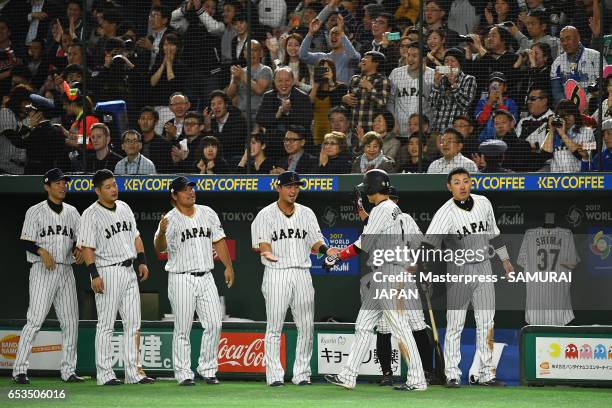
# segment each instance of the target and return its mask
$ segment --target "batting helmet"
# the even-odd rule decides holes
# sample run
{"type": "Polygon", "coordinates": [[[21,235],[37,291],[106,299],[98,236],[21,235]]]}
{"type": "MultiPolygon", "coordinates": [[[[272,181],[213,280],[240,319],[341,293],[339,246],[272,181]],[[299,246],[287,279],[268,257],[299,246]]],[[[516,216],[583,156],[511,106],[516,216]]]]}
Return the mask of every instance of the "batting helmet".
{"type": "Polygon", "coordinates": [[[384,170],[378,169],[372,169],[365,173],[363,181],[360,186],[367,195],[372,195],[378,193],[384,194],[388,194],[391,185],[390,180],[388,174],[384,170]]]}
{"type": "Polygon", "coordinates": [[[389,192],[388,193],[391,199],[399,200],[399,193],[395,187],[394,186],[390,186],[389,188],[389,192]]]}

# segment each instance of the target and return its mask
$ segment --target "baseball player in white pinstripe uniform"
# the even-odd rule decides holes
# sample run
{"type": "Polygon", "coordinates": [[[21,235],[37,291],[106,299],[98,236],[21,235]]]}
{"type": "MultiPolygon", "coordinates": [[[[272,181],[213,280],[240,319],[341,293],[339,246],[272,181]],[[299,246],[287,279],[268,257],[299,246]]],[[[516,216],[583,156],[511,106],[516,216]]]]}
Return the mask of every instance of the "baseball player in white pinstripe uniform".
{"type": "Polygon", "coordinates": [[[430,111],[429,100],[430,89],[433,85],[434,79],[434,70],[424,65],[419,57],[419,47],[417,43],[410,43],[409,38],[403,38],[400,43],[400,47],[408,47],[405,51],[401,50],[406,65],[393,69],[389,76],[391,91],[387,105],[388,110],[393,113],[400,128],[400,137],[405,138],[409,137],[408,123],[411,115],[418,112],[420,95],[423,95],[423,110],[422,115],[429,116],[430,111]],[[422,66],[425,66],[422,71],[423,77],[424,92],[419,92],[419,76],[422,66]]]}
{"type": "MultiPolygon", "coordinates": [[[[429,337],[420,299],[411,299],[406,309],[407,318],[417,345],[422,364],[428,384],[439,384],[439,379],[436,379],[433,371],[432,358],[433,352],[431,343],[429,337]]],[[[384,316],[383,316],[377,324],[376,330],[377,334],[377,356],[382,369],[383,377],[380,383],[381,386],[393,386],[393,375],[391,369],[391,355],[392,351],[391,342],[391,330],[389,325],[384,316]]],[[[398,217],[402,230],[403,240],[407,248],[419,248],[422,242],[423,235],[420,229],[412,217],[406,213],[401,213],[398,217]]],[[[395,187],[391,186],[389,190],[389,199],[399,206],[399,195],[395,187]]],[[[417,289],[416,282],[406,282],[405,287],[406,290],[417,289]]],[[[362,213],[363,209],[360,209],[360,218],[362,213]]]]}
{"type": "Polygon", "coordinates": [[[98,199],[83,212],[79,228],[77,244],[81,249],[91,278],[91,286],[94,292],[98,317],[95,341],[95,355],[98,385],[121,385],[112,368],[112,357],[111,340],[117,312],[121,315],[123,327],[123,360],[125,364],[125,383],[134,383],[147,384],[154,383],[154,379],[147,377],[141,366],[139,353],[141,316],[140,299],[137,274],[143,282],[149,275],[143,245],[132,210],[125,202],[118,200],[118,189],[113,173],[105,169],[96,172],[92,179],[98,199]],[[138,270],[135,274],[134,267],[138,270]]]}
{"type": "MultiPolygon", "coordinates": [[[[476,345],[481,357],[481,365],[478,384],[486,386],[504,386],[503,382],[496,379],[492,353],[495,306],[495,291],[493,281],[485,278],[492,276],[491,264],[487,256],[480,262],[466,263],[460,266],[452,262],[448,263],[447,273],[458,275],[474,275],[485,277],[484,281],[477,281],[472,283],[456,282],[447,283],[447,326],[444,345],[445,372],[448,388],[457,388],[461,386],[459,364],[461,356],[460,349],[460,340],[468,306],[472,302],[476,324],[476,345]]],[[[472,183],[469,172],[463,168],[457,168],[448,173],[447,186],[453,196],[435,214],[425,236],[425,242],[434,247],[439,247],[443,241],[450,250],[481,250],[489,247],[489,241],[493,244],[507,274],[513,271],[505,245],[498,241],[500,232],[497,226],[492,206],[489,200],[483,196],[470,194],[472,183]]]]}
{"type": "Polygon", "coordinates": [[[168,258],[165,268],[168,273],[168,295],[175,318],[173,340],[173,357],[175,377],[180,386],[195,386],[194,375],[191,369],[191,352],[190,335],[195,309],[204,330],[202,337],[197,371],[208,384],[219,384],[216,376],[218,365],[217,354],[222,324],[222,315],[219,296],[212,273],[214,268],[213,247],[225,266],[225,281],[228,288],[232,286],[234,279],[234,271],[225,239],[225,234],[217,214],[210,207],[195,204],[196,196],[194,189],[195,183],[182,176],[173,180],[170,186],[171,197],[174,208],[161,219],[154,241],[155,248],[158,254],[167,250],[168,258]]]}
{"type": "Polygon", "coordinates": [[[43,178],[47,199],[29,208],[26,214],[21,235],[21,240],[26,251],[27,260],[31,265],[29,280],[29,294],[30,302],[27,314],[27,322],[21,333],[13,371],[14,381],[19,384],[30,384],[27,375],[29,357],[33,343],[53,303],[62,331],[62,359],[60,367],[61,377],[65,382],[81,382],[85,380],[75,374],[77,361],[78,309],[75,281],[72,266],[75,261],[82,264],[82,254],[75,246],[80,217],[76,208],[64,202],[66,191],[66,182],[70,180],[61,170],[55,168],[48,171],[43,178]]]}
{"type": "MultiPolygon", "coordinates": [[[[383,248],[402,247],[402,226],[399,215],[402,213],[398,206],[389,199],[390,180],[386,172],[378,169],[367,171],[361,185],[374,207],[370,213],[368,221],[360,238],[354,243],[345,248],[336,255],[326,258],[325,262],[327,267],[333,266],[338,260],[346,260],[362,251],[370,252],[368,264],[374,271],[362,278],[362,304],[355,325],[355,338],[346,364],[338,375],[326,375],[325,379],[332,384],[351,389],[355,387],[359,369],[369,349],[370,337],[374,332],[374,328],[383,317],[389,325],[392,333],[399,339],[401,352],[405,359],[408,368],[407,383],[394,388],[403,391],[422,391],[428,389],[420,358],[415,357],[420,355],[407,317],[406,306],[398,307],[396,298],[387,302],[372,298],[370,288],[375,285],[373,276],[376,265],[374,259],[375,251],[383,248]]],[[[401,276],[405,271],[406,265],[392,262],[378,266],[376,270],[387,276],[392,275],[401,276]]]]}
{"type": "Polygon", "coordinates": [[[310,385],[310,364],[313,348],[314,316],[314,290],[309,269],[311,265],[310,255],[311,251],[325,255],[335,254],[337,250],[328,248],[323,243],[324,239],[322,235],[314,212],[309,208],[296,203],[300,188],[303,184],[297,172],[285,171],[278,176],[276,184],[279,199],[261,210],[257,215],[251,227],[252,247],[260,252],[262,263],[265,267],[262,285],[262,292],[265,298],[267,322],[265,338],[265,359],[267,384],[274,387],[284,385],[284,373],[280,358],[280,340],[284,319],[290,306],[298,333],[292,383],[299,385],[310,385]]]}
{"type": "MultiPolygon", "coordinates": [[[[571,230],[557,227],[539,227],[526,231],[517,260],[517,264],[523,266],[526,272],[544,272],[569,273],[580,262],[580,258],[577,254],[573,235],[571,230]]],[[[571,303],[570,282],[535,282],[529,281],[526,285],[526,302],[525,319],[528,324],[535,325],[567,325],[574,317],[571,303]]]]}

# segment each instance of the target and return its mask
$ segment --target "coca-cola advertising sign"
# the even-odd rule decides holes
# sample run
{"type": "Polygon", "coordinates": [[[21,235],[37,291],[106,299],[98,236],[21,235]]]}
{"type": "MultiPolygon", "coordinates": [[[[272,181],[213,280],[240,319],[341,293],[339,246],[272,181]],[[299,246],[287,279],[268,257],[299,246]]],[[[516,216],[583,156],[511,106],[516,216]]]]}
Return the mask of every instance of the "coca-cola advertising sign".
{"type": "MultiPolygon", "coordinates": [[[[222,332],[218,352],[218,366],[219,372],[265,373],[264,346],[264,333],[246,332],[222,332]]],[[[280,343],[280,357],[283,368],[286,368],[286,342],[285,335],[282,333],[280,343]]]]}

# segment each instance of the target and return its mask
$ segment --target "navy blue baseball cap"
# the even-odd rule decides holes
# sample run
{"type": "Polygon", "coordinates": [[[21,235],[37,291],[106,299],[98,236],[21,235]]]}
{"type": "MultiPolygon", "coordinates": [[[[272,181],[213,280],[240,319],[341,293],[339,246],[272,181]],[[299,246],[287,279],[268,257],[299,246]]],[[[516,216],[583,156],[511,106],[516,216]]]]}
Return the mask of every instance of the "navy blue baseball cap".
{"type": "Polygon", "coordinates": [[[193,187],[197,184],[183,176],[179,176],[173,180],[172,181],[170,185],[170,192],[173,193],[183,191],[187,186],[191,186],[193,187]]]}
{"type": "Polygon", "coordinates": [[[282,186],[296,184],[303,186],[305,185],[304,181],[301,181],[298,173],[293,171],[286,171],[280,174],[279,173],[276,183],[278,186],[282,186]]]}
{"type": "Polygon", "coordinates": [[[55,168],[48,170],[45,174],[42,181],[46,184],[50,184],[52,182],[56,182],[61,180],[70,181],[70,177],[66,176],[59,168],[55,168]]]}

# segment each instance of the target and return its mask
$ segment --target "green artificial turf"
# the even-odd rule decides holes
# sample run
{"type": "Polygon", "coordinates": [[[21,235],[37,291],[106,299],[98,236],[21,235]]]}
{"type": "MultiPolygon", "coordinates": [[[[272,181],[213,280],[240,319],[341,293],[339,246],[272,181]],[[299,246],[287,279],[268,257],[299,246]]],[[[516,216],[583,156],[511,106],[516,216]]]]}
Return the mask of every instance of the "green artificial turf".
{"type": "Polygon", "coordinates": [[[160,381],[152,385],[124,385],[113,387],[100,387],[92,380],[79,384],[66,384],[58,380],[34,377],[28,386],[15,386],[9,378],[0,378],[0,407],[101,407],[105,408],[118,407],[136,408],[189,407],[205,406],[210,407],[291,407],[343,407],[360,408],[405,406],[403,407],[486,408],[529,408],[536,407],[569,408],[576,407],[585,408],[612,407],[612,389],[577,388],[569,387],[509,387],[503,388],[465,387],[451,390],[438,386],[430,387],[426,392],[400,392],[373,384],[358,384],[357,388],[350,391],[328,384],[321,383],[300,387],[290,384],[280,388],[267,387],[263,382],[224,381],[219,385],[213,386],[199,383],[194,387],[178,387],[174,381],[160,381]],[[63,389],[68,397],[63,400],[38,400],[8,399],[8,391],[17,390],[63,389]]]}

